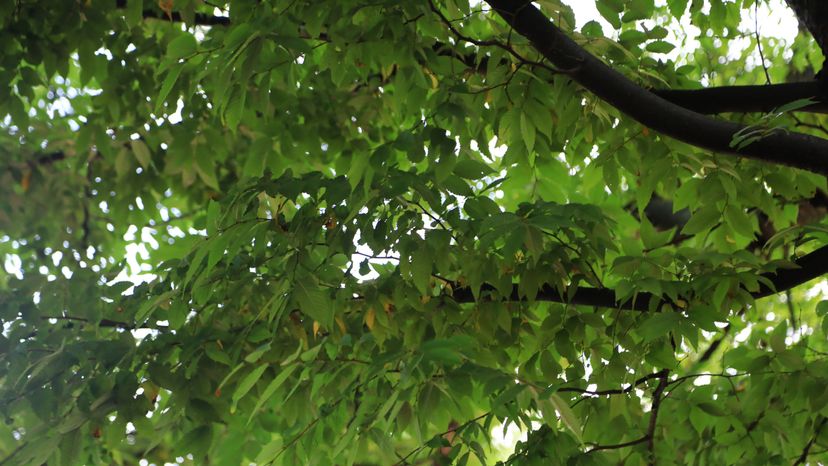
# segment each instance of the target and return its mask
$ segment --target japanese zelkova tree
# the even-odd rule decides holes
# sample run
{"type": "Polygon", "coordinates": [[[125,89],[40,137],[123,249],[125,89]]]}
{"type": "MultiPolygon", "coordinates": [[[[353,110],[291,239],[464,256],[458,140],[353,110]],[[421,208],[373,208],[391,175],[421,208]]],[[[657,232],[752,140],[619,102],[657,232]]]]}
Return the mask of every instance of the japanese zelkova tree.
{"type": "Polygon", "coordinates": [[[825,464],[828,460],[828,249],[828,72],[820,73],[828,40],[828,2],[817,0],[487,0],[0,0],[0,349],[0,465],[466,465],[636,465],[825,464]],[[758,25],[776,17],[795,23],[798,36],[758,25]],[[587,3],[593,17],[575,16],[587,3]]]}

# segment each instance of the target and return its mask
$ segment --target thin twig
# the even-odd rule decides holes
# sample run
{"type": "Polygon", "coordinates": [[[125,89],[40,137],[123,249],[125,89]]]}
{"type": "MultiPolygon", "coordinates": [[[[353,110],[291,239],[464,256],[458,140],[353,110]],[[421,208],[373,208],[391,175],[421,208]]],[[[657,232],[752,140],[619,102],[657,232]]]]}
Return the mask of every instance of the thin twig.
{"type": "Polygon", "coordinates": [[[591,453],[596,451],[605,450],[619,449],[624,448],[638,444],[642,443],[648,440],[648,436],[643,436],[643,437],[627,442],[619,444],[603,445],[595,445],[589,450],[585,453],[591,453]]]}
{"type": "Polygon", "coordinates": [[[658,385],[654,392],[651,411],[649,422],[647,437],[650,460],[649,464],[652,466],[656,466],[655,449],[655,432],[657,424],[657,418],[663,397],[663,394],[668,384],[668,380],[667,378],[668,372],[665,370],[658,385]]]}
{"type": "Polygon", "coordinates": [[[754,34],[756,39],[758,51],[760,56],[762,68],[763,68],[767,83],[768,84],[772,84],[768,69],[763,52],[761,41],[759,33],[758,16],[758,6],[759,2],[754,3],[754,19],[755,23],[754,34]]]}
{"type": "Polygon", "coordinates": [[[812,447],[826,423],[828,420],[826,417],[822,417],[822,418],[815,430],[813,435],[809,441],[803,449],[802,453],[794,463],[793,462],[794,466],[800,465],[805,463],[812,447]]]}

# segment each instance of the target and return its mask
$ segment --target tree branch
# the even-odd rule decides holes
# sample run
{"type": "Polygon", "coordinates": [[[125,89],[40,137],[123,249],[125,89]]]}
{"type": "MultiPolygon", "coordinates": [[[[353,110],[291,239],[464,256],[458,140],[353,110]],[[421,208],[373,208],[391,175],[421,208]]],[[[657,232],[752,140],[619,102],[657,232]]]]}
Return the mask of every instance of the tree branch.
{"type": "MultiPolygon", "coordinates": [[[[757,112],[768,113],[781,106],[799,99],[814,98],[818,103],[795,110],[799,112],[828,113],[828,100],[821,89],[818,81],[766,85],[744,86],[727,86],[685,90],[681,89],[652,89],[652,93],[677,105],[702,114],[715,114],[729,112],[757,112]]],[[[466,53],[456,50],[456,46],[438,41],[431,48],[438,54],[458,59],[471,70],[484,73],[487,69],[489,58],[485,56],[481,58],[475,53],[466,53]]],[[[199,13],[194,15],[194,24],[202,26],[230,26],[231,18],[199,13]]],[[[175,22],[184,22],[180,12],[172,12],[170,18],[162,12],[146,9],[143,13],[144,19],[154,19],[175,22]]],[[[126,8],[126,0],[116,0],[116,8],[126,8]]]]}
{"type": "Polygon", "coordinates": [[[802,464],[805,464],[810,453],[812,447],[826,423],[828,420],[828,418],[823,417],[817,426],[815,430],[814,434],[804,448],[801,454],[797,459],[794,464],[794,466],[802,464]]]}
{"type": "MultiPolygon", "coordinates": [[[[622,302],[616,300],[615,293],[613,289],[579,287],[570,300],[556,289],[548,285],[543,285],[534,300],[620,309],[645,312],[650,310],[651,301],[657,300],[656,307],[670,303],[647,292],[638,293],[633,300],[629,300],[622,302]]],[[[760,299],[786,290],[828,273],[828,245],[821,248],[794,261],[798,268],[780,270],[774,273],[765,273],[760,276],[772,283],[773,287],[764,284],[760,285],[759,290],[750,294],[755,299],[760,299]]],[[[470,287],[452,283],[454,288],[452,296],[457,303],[467,303],[476,302],[474,294],[470,287]]],[[[514,285],[511,294],[504,300],[517,302],[526,300],[525,296],[521,295],[518,285],[514,285]]],[[[494,286],[484,283],[481,287],[481,295],[486,295],[497,290],[494,286]]]]}
{"type": "Polygon", "coordinates": [[[589,395],[598,396],[603,396],[623,394],[629,393],[635,389],[640,385],[652,379],[663,379],[669,372],[665,369],[640,377],[627,387],[622,389],[613,389],[594,391],[587,390],[574,387],[564,387],[557,389],[557,392],[572,392],[589,395]]]}
{"type": "Polygon", "coordinates": [[[627,442],[619,444],[605,445],[592,445],[592,448],[585,453],[591,453],[596,451],[607,450],[620,449],[636,445],[642,443],[646,442],[648,440],[648,436],[643,436],[643,437],[627,442]]]}
{"type": "Polygon", "coordinates": [[[701,114],[715,114],[729,112],[757,112],[768,113],[785,104],[802,99],[813,98],[817,103],[796,110],[801,112],[828,113],[828,103],[818,81],[765,85],[733,86],[716,87],[688,90],[660,89],[651,90],[652,93],[672,103],[701,114]]]}
{"type": "Polygon", "coordinates": [[[822,174],[828,174],[828,140],[804,134],[773,130],[761,138],[741,148],[731,147],[734,135],[748,128],[743,125],[711,118],[675,104],[641,87],[594,56],[590,54],[568,37],[528,0],[486,0],[515,31],[526,37],[540,53],[559,69],[595,95],[647,127],[697,147],[747,158],[799,168],[822,174]]]}
{"type": "Polygon", "coordinates": [[[649,456],[649,463],[651,466],[655,466],[656,462],[655,453],[655,432],[657,425],[657,419],[662,400],[663,400],[663,394],[668,384],[668,378],[667,380],[668,371],[664,370],[662,374],[658,385],[653,393],[652,406],[650,414],[648,430],[646,435],[647,439],[649,456]]]}

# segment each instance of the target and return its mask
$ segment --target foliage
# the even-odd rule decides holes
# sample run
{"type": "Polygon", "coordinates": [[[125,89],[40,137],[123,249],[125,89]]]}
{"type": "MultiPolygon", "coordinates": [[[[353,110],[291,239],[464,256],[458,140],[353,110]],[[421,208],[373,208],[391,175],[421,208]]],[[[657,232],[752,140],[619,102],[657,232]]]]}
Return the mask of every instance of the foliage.
{"type": "MultiPolygon", "coordinates": [[[[7,266],[0,280],[0,414],[0,464],[221,464],[589,464],[786,464],[828,460],[828,343],[828,305],[811,286],[794,287],[824,272],[826,157],[814,159],[811,172],[748,156],[766,139],[828,134],[817,96],[793,97],[773,113],[730,113],[714,119],[743,124],[722,147],[746,151],[744,156],[716,154],[704,144],[663,136],[596,96],[579,70],[562,67],[520,34],[485,3],[451,0],[431,2],[123,0],[0,0],[0,115],[5,115],[0,136],[0,250],[7,266]],[[511,424],[529,433],[513,450],[501,452],[493,442],[511,424]]],[[[756,1],[598,0],[595,7],[611,29],[591,21],[578,28],[569,2],[542,0],[541,12],[579,46],[637,84],[641,91],[785,82],[821,64],[820,50],[803,34],[792,43],[754,34],[739,21],[756,11],[756,1]],[[681,31],[698,27],[698,42],[681,31]]]]}

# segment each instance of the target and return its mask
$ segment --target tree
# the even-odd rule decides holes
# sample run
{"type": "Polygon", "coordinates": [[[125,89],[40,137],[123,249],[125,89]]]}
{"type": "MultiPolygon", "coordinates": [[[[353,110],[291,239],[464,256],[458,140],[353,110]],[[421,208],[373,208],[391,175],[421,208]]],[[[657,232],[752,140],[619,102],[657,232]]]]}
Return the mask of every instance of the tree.
{"type": "MultiPolygon", "coordinates": [[[[606,27],[592,20],[577,28],[569,2],[427,0],[422,2],[126,0],[0,1],[0,115],[5,115],[0,136],[0,246],[6,265],[0,284],[0,414],[0,464],[251,464],[492,464],[499,458],[510,464],[802,464],[828,461],[828,302],[814,280],[828,271],[826,81],[809,77],[821,67],[825,19],[820,2],[789,1],[818,42],[804,31],[791,43],[744,25],[772,3],[754,0],[595,1],[606,27]],[[498,451],[491,440],[511,424],[528,434],[508,452],[498,451]]],[[[774,2],[773,15],[791,14],[774,2]]]]}

